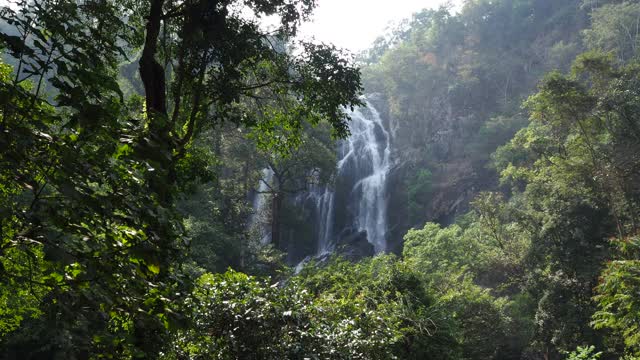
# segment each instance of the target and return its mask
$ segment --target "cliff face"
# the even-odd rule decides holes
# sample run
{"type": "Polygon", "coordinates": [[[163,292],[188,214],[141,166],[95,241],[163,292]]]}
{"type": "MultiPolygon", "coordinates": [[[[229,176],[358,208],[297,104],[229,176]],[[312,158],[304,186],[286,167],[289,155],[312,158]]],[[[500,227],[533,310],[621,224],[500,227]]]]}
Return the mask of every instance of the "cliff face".
{"type": "Polygon", "coordinates": [[[397,30],[386,40],[380,40],[364,61],[363,76],[366,91],[370,93],[369,99],[381,114],[390,133],[392,152],[387,194],[388,206],[388,250],[400,253],[404,234],[412,227],[420,227],[426,222],[450,223],[469,210],[469,203],[479,192],[497,189],[497,175],[491,166],[491,154],[527,124],[528,115],[523,112],[521,105],[545,73],[554,69],[566,70],[576,54],[582,51],[580,33],[589,20],[579,0],[533,0],[521,3],[469,1],[459,13],[453,14],[444,9],[420,12],[405,26],[397,30]]]}
{"type": "MultiPolygon", "coordinates": [[[[388,137],[390,145],[389,172],[384,175],[384,196],[375,203],[382,204],[386,229],[385,240],[387,251],[401,253],[404,234],[412,227],[422,227],[425,222],[437,222],[445,226],[469,210],[469,203],[479,192],[497,189],[497,175],[491,166],[491,154],[500,146],[508,142],[516,132],[527,124],[528,115],[521,109],[521,104],[534,90],[544,74],[554,69],[567,70],[572,59],[583,50],[580,33],[588,23],[588,16],[582,5],[582,0],[559,0],[493,1],[476,0],[467,2],[459,13],[453,14],[445,9],[425,10],[381,41],[363,57],[363,81],[368,100],[382,119],[370,136],[369,144],[388,137]]],[[[339,243],[341,231],[357,225],[362,230],[368,224],[380,224],[379,218],[368,216],[379,211],[379,205],[359,206],[363,187],[361,181],[371,175],[374,156],[363,153],[359,163],[340,161],[327,212],[318,206],[314,214],[324,214],[331,226],[320,232],[327,234],[325,243],[339,243]]],[[[384,231],[368,225],[367,237],[370,241],[384,231]]],[[[313,246],[308,246],[294,258],[309,254],[313,246]]],[[[300,223],[320,222],[315,216],[300,223]]],[[[372,114],[360,114],[370,122],[372,114]]],[[[293,234],[291,244],[300,236],[293,234]]]]}
{"type": "Polygon", "coordinates": [[[408,121],[392,114],[387,100],[380,94],[374,94],[368,98],[381,113],[391,134],[392,153],[391,158],[392,165],[389,175],[387,194],[388,204],[388,250],[397,253],[402,251],[403,236],[411,227],[421,227],[425,222],[452,223],[457,216],[467,212],[469,203],[479,191],[492,189],[496,186],[495,173],[489,168],[475,164],[473,159],[465,153],[465,140],[470,134],[464,134],[466,124],[470,122],[471,115],[456,115],[445,97],[425,104],[423,113],[411,122],[424,123],[424,127],[419,129],[413,126],[407,126],[408,121]],[[431,174],[427,199],[412,199],[409,189],[413,178],[420,170],[428,167],[431,174]],[[418,202],[418,214],[410,215],[410,205],[411,201],[418,202]]]}

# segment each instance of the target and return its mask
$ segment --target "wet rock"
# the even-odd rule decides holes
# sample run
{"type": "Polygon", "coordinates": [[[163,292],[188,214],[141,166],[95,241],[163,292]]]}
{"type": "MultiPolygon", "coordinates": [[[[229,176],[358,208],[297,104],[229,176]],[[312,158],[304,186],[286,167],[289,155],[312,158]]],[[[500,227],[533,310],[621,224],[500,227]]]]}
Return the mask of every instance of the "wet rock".
{"type": "Polygon", "coordinates": [[[294,270],[294,274],[298,274],[308,265],[313,262],[315,266],[321,268],[327,265],[330,259],[334,254],[329,252],[318,255],[312,256],[311,255],[306,257],[301,261],[297,265],[294,270]]]}
{"type": "Polygon", "coordinates": [[[301,272],[304,267],[313,262],[316,267],[323,267],[328,263],[332,256],[340,256],[345,259],[350,261],[355,262],[364,258],[374,256],[375,254],[374,246],[368,242],[366,231],[359,231],[352,227],[348,227],[339,234],[337,243],[333,252],[328,252],[318,255],[306,257],[296,265],[294,273],[297,274],[301,272]]]}
{"type": "Polygon", "coordinates": [[[336,249],[338,254],[351,261],[356,261],[366,257],[372,257],[375,253],[374,246],[368,242],[367,233],[366,231],[359,231],[356,229],[351,227],[342,231],[338,238],[336,249]]]}

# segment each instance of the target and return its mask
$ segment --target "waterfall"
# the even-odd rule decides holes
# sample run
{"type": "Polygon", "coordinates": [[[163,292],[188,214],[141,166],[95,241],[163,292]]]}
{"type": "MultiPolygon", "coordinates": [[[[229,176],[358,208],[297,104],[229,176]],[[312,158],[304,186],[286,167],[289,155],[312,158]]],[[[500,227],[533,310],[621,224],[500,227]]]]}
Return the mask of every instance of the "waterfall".
{"type": "Polygon", "coordinates": [[[337,166],[337,182],[335,191],[327,189],[317,195],[316,205],[318,209],[317,213],[320,230],[318,245],[318,254],[332,250],[335,235],[334,229],[336,206],[345,206],[352,223],[343,226],[351,226],[360,231],[366,231],[368,240],[374,247],[376,252],[386,251],[387,215],[386,185],[390,164],[390,137],[388,132],[385,128],[378,112],[369,102],[365,100],[365,106],[350,112],[351,120],[349,126],[351,135],[339,145],[339,160],[337,166]],[[339,203],[335,201],[336,191],[345,196],[339,203]]]}
{"type": "Polygon", "coordinates": [[[268,215],[270,211],[269,194],[272,185],[274,174],[273,170],[270,168],[264,168],[262,171],[262,176],[259,182],[258,188],[254,196],[252,207],[254,211],[249,220],[249,229],[260,232],[260,241],[263,246],[271,242],[271,234],[270,227],[268,226],[268,215]]]}
{"type": "MultiPolygon", "coordinates": [[[[366,100],[365,105],[350,113],[351,120],[349,124],[350,136],[339,143],[335,186],[320,186],[315,180],[308,191],[295,196],[294,203],[301,208],[309,210],[317,239],[316,254],[321,255],[332,252],[338,242],[356,232],[366,231],[368,242],[372,244],[376,253],[386,251],[387,215],[386,185],[390,164],[390,136],[384,125],[378,111],[366,100]]],[[[254,214],[250,220],[250,227],[261,229],[261,241],[264,245],[271,241],[269,228],[263,218],[269,214],[269,192],[274,175],[270,167],[262,170],[262,178],[253,201],[254,214]]]]}
{"type": "Polygon", "coordinates": [[[317,254],[320,255],[331,252],[333,249],[333,220],[334,192],[327,186],[313,188],[309,196],[312,198],[315,205],[316,220],[318,233],[317,254]]]}
{"type": "Polygon", "coordinates": [[[383,125],[380,115],[368,101],[365,108],[358,109],[351,114],[352,118],[350,125],[351,135],[343,145],[343,157],[338,163],[338,176],[344,172],[346,167],[351,166],[355,167],[357,180],[352,190],[352,199],[357,205],[356,220],[355,224],[359,230],[366,230],[369,242],[374,245],[376,252],[386,251],[387,212],[387,207],[385,195],[387,175],[389,170],[390,144],[389,134],[383,125]]]}

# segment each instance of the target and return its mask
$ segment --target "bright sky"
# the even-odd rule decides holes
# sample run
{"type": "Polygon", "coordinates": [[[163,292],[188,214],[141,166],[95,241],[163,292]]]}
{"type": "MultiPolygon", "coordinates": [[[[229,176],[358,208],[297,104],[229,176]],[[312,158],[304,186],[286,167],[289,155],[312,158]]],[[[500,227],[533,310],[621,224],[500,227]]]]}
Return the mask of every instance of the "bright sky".
{"type": "Polygon", "coordinates": [[[355,53],[365,49],[379,36],[383,34],[389,23],[396,22],[409,17],[414,13],[425,8],[435,8],[450,1],[453,5],[461,3],[461,0],[329,0],[318,0],[318,6],[315,10],[312,22],[304,24],[301,29],[301,35],[305,37],[312,36],[320,41],[334,44],[339,47],[345,48],[355,53]]]}
{"type": "MultiPolygon", "coordinates": [[[[382,35],[389,25],[410,17],[414,13],[426,8],[436,8],[444,4],[449,3],[454,5],[454,11],[464,0],[317,0],[317,5],[311,22],[304,23],[299,33],[302,38],[307,39],[313,37],[320,42],[332,43],[339,47],[349,49],[352,53],[357,53],[369,47],[378,36],[382,35]]],[[[0,6],[13,5],[7,0],[0,0],[0,6]]]]}

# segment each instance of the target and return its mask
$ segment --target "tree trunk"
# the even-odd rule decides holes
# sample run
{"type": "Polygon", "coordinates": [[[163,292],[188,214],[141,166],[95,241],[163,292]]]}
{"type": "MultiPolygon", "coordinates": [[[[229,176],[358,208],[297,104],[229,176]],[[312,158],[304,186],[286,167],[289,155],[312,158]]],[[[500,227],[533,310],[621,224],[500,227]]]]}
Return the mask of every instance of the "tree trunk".
{"type": "Polygon", "coordinates": [[[156,114],[165,117],[165,121],[151,120],[151,124],[156,125],[160,122],[165,123],[162,127],[166,127],[166,119],[167,114],[166,103],[166,83],[164,69],[158,62],[155,57],[157,50],[158,41],[161,25],[162,9],[164,0],[152,0],[149,15],[147,19],[145,40],[142,55],[139,61],[141,79],[144,85],[146,101],[147,112],[150,119],[155,118],[156,114]]]}
{"type": "MultiPolygon", "coordinates": [[[[146,178],[150,192],[157,196],[159,212],[173,207],[172,191],[175,186],[176,181],[174,149],[176,143],[170,132],[171,126],[167,113],[166,96],[166,84],[165,71],[156,58],[158,44],[162,21],[162,15],[164,0],[151,0],[151,5],[147,18],[145,40],[139,64],[140,75],[145,89],[145,98],[148,127],[148,135],[140,145],[139,156],[147,161],[154,169],[146,174],[146,178]]],[[[172,255],[174,242],[176,235],[171,222],[164,218],[152,214],[149,219],[149,239],[158,246],[157,259],[160,266],[160,277],[165,276],[168,271],[172,255]]]]}
{"type": "Polygon", "coordinates": [[[174,166],[175,139],[171,137],[171,123],[168,117],[166,99],[166,85],[165,70],[161,64],[157,61],[156,56],[162,20],[162,11],[164,0],[152,0],[150,10],[147,19],[145,41],[139,64],[140,76],[144,86],[146,110],[149,128],[149,140],[143,145],[144,151],[143,156],[152,161],[155,168],[149,179],[149,184],[152,191],[157,194],[159,202],[162,206],[168,208],[172,205],[171,190],[175,184],[176,176],[174,166]]]}
{"type": "Polygon", "coordinates": [[[280,249],[280,221],[279,221],[281,206],[281,201],[282,195],[276,192],[273,196],[272,204],[271,225],[271,236],[273,245],[276,249],[280,249]]]}

